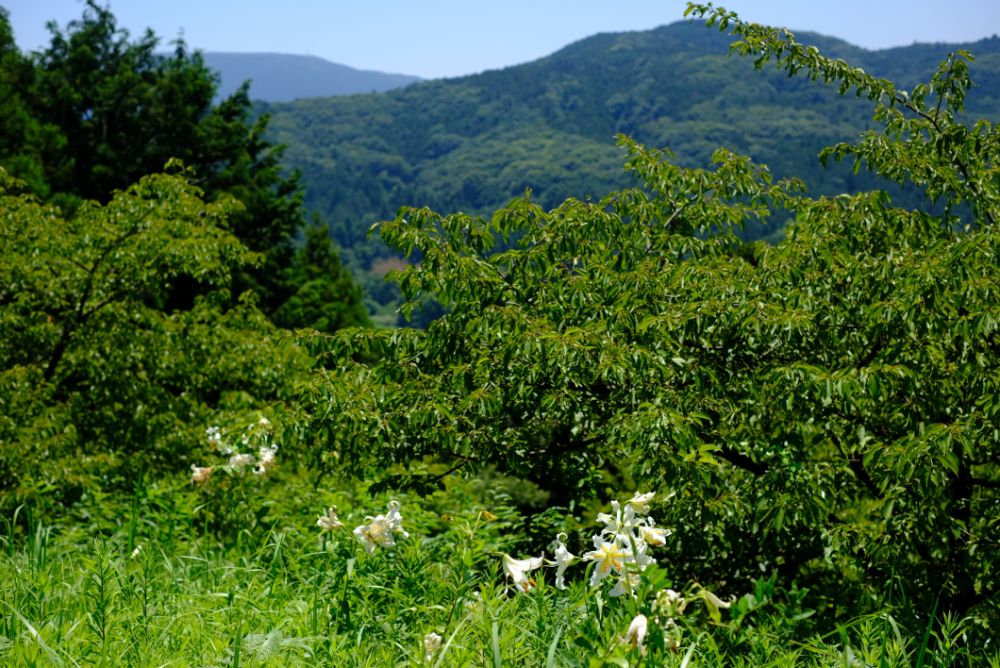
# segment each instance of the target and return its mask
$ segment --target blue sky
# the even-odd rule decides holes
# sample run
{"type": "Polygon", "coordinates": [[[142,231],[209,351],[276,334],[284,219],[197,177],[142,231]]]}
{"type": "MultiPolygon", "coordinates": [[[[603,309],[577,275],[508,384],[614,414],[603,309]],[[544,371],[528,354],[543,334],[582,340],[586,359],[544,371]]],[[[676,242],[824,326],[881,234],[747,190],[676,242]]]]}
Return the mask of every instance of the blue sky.
{"type": "MultiPolygon", "coordinates": [[[[150,26],[166,43],[182,32],[189,47],[210,51],[272,52],[309,54],[354,67],[417,75],[427,78],[462,75],[530,61],[597,32],[649,29],[681,19],[686,2],[679,0],[511,0],[488,2],[469,0],[105,0],[122,26],[136,37],[150,26]]],[[[744,19],[835,36],[866,48],[882,48],[919,42],[970,41],[1000,33],[1000,0],[727,0],[716,3],[738,12],[744,19]]],[[[47,20],[56,20],[61,27],[83,13],[84,0],[0,0],[9,13],[17,41],[22,50],[36,50],[48,44],[47,20]]]]}

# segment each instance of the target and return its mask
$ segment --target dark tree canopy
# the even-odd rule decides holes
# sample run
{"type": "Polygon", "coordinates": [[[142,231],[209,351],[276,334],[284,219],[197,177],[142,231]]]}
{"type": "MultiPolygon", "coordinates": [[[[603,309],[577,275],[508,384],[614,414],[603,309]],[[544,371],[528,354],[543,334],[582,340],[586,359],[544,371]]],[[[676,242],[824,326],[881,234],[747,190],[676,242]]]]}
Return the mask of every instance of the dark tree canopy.
{"type": "Polygon", "coordinates": [[[56,126],[42,124],[32,108],[32,98],[30,93],[36,78],[36,71],[31,60],[18,50],[9,21],[7,10],[0,6],[0,119],[0,165],[10,173],[28,183],[34,192],[45,195],[49,192],[48,180],[45,172],[48,165],[55,163],[58,152],[64,148],[65,140],[56,126]]]}
{"type": "MultiPolygon", "coordinates": [[[[254,117],[245,86],[215,106],[218,77],[206,66],[199,52],[189,52],[182,40],[174,40],[171,54],[159,53],[160,39],[150,31],[134,41],[117,23],[109,9],[89,0],[82,16],[64,28],[50,23],[50,46],[29,58],[19,54],[5,13],[0,18],[0,86],[5,122],[0,138],[0,163],[27,182],[32,191],[71,212],[85,199],[103,203],[144,176],[162,171],[169,160],[177,159],[190,169],[209,202],[225,194],[236,197],[243,206],[228,218],[230,229],[245,246],[265,256],[260,267],[240,269],[233,287],[234,296],[249,288],[257,293],[259,307],[271,317],[302,286],[286,282],[306,220],[298,174],[286,174],[279,162],[282,150],[265,139],[268,116],[254,117]]],[[[368,318],[356,307],[361,301],[356,289],[341,290],[352,284],[349,273],[333,264],[326,296],[353,304],[345,310],[361,316],[343,324],[365,324],[368,318]]],[[[180,281],[165,305],[189,308],[202,289],[196,284],[180,281]]]]}

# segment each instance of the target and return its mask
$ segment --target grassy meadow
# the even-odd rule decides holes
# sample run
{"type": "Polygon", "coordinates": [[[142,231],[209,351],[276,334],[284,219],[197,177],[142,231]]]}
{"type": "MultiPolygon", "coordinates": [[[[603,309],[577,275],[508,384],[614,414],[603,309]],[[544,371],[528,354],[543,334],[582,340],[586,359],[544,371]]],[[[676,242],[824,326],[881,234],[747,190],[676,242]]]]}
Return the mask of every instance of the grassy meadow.
{"type": "MultiPolygon", "coordinates": [[[[0,662],[12,666],[741,666],[903,666],[1000,665],[1000,653],[977,662],[964,641],[972,622],[950,618],[921,635],[908,635],[887,609],[832,625],[803,606],[806,591],[779,591],[766,573],[750,587],[704,589],[696,583],[673,580],[669,559],[657,558],[659,543],[678,539],[665,530],[642,550],[651,560],[641,566],[624,556],[634,595],[615,591],[616,569],[597,583],[593,574],[604,566],[600,558],[584,558],[594,535],[622,521],[587,509],[556,508],[529,518],[517,506],[518,484],[512,480],[451,477],[444,490],[425,496],[368,496],[364,482],[321,480],[282,461],[268,477],[217,469],[208,480],[195,484],[184,476],[139,487],[127,506],[88,500],[70,516],[49,524],[22,515],[9,518],[0,541],[0,662]],[[397,498],[399,519],[390,544],[355,535],[354,527],[373,527],[397,498]],[[553,539],[539,568],[531,568],[539,541],[528,534],[548,531],[553,539]],[[557,535],[575,558],[562,560],[554,545],[557,535]],[[644,634],[628,633],[640,614],[645,622],[644,634]]],[[[670,500],[654,493],[645,517],[670,500]]]]}

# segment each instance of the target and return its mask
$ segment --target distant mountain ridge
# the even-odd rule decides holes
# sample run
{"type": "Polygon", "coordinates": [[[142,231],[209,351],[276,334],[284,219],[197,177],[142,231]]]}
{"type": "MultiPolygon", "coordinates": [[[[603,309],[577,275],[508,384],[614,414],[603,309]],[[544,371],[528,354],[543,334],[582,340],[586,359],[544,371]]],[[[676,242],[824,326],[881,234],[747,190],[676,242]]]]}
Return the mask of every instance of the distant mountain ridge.
{"type": "MultiPolygon", "coordinates": [[[[822,168],[816,154],[825,146],[853,140],[871,123],[872,104],[853,95],[838,96],[833,88],[803,77],[791,77],[769,65],[756,72],[752,59],[729,54],[730,36],[696,23],[679,22],[648,31],[597,34],[530,63],[458,78],[425,81],[381,94],[299,100],[293,103],[260,105],[271,116],[270,139],[286,145],[285,164],[302,172],[307,206],[323,215],[351,267],[368,271],[388,252],[366,236],[372,223],[392,217],[401,205],[429,206],[439,212],[487,213],[532,188],[534,200],[549,208],[569,197],[600,197],[612,190],[637,184],[622,168],[625,158],[612,137],[624,133],[649,146],[670,148],[683,166],[707,166],[713,151],[722,146],[768,165],[777,177],[800,176],[813,194],[836,194],[886,186],[862,170],[856,175],[846,163],[822,168]]],[[[798,33],[799,40],[906,88],[930,79],[937,63],[961,47],[977,56],[970,69],[975,86],[968,96],[968,115],[1000,122],[1000,38],[990,38],[971,44],[921,44],[878,51],[862,49],[841,40],[811,33],[798,33]]],[[[764,228],[747,229],[748,239],[780,234],[785,221],[779,218],[764,228]]],[[[890,188],[894,201],[904,205],[915,196],[890,188]]],[[[371,280],[369,295],[382,288],[371,280]]]]}
{"type": "Polygon", "coordinates": [[[270,102],[289,102],[297,99],[341,95],[382,92],[402,87],[421,80],[415,76],[357,69],[314,56],[271,53],[249,53],[205,52],[203,56],[206,65],[220,74],[219,97],[226,97],[236,90],[244,81],[251,80],[250,99],[270,102]]]}

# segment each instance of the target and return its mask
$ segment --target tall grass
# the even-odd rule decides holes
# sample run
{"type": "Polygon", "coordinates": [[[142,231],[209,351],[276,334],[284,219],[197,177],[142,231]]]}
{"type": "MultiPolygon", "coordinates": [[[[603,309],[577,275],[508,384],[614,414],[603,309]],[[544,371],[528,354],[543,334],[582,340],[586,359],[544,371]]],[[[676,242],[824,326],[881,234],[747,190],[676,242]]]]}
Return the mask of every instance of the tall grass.
{"type": "Polygon", "coordinates": [[[911,638],[888,613],[865,616],[806,638],[795,634],[797,621],[772,601],[779,595],[762,585],[749,592],[727,592],[739,598],[716,625],[704,609],[691,606],[677,621],[677,645],[668,643],[648,610],[654,591],[685,584],[670,582],[668,563],[644,573],[646,601],[609,597],[607,589],[589,587],[587,567],[578,563],[567,572],[567,590],[555,588],[551,568],[535,571],[534,586],[525,593],[504,579],[499,555],[517,548],[521,517],[502,497],[475,498],[467,484],[424,499],[401,498],[408,538],[398,538],[395,547],[368,554],[349,529],[385,506],[384,499],[368,500],[357,489],[326,493],[279,482],[253,503],[273,511],[234,535],[222,536],[205,529],[205,504],[226,502],[189,488],[175,488],[176,505],[162,503],[163,490],[147,490],[123,510],[119,524],[95,528],[82,521],[48,524],[7,517],[0,559],[0,664],[7,666],[397,666],[927,666],[1000,664],[999,657],[976,657],[962,644],[963,620],[946,619],[911,638]],[[321,534],[314,521],[332,499],[342,503],[345,530],[321,534]],[[625,641],[625,632],[640,606],[650,615],[651,630],[643,648],[625,641]],[[433,633],[440,637],[439,647],[428,653],[424,638],[433,633]]]}

